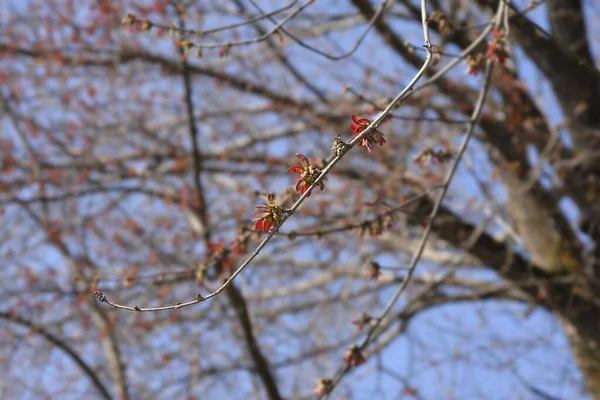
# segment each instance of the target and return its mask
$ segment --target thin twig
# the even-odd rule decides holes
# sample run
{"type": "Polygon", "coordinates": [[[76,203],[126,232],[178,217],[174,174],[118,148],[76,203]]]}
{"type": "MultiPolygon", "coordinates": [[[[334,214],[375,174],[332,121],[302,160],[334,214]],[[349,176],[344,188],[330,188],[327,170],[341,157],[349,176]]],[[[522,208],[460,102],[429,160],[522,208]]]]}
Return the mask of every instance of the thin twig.
{"type": "MultiPolygon", "coordinates": [[[[368,24],[351,49],[344,53],[336,56],[327,53],[302,41],[299,37],[282,27],[279,30],[284,33],[300,46],[317,54],[327,58],[328,59],[336,61],[346,58],[353,54],[358,48],[365,38],[366,36],[373,26],[375,22],[379,17],[387,6],[390,0],[384,0],[380,5],[370,20],[368,24]]],[[[258,11],[263,12],[259,5],[254,0],[249,0],[258,11]]],[[[275,19],[271,17],[267,18],[275,24],[279,25],[275,19]]],[[[429,53],[429,48],[426,49],[429,53]]]]}
{"type": "MultiPolygon", "coordinates": [[[[467,131],[457,153],[457,155],[448,172],[439,195],[430,214],[428,223],[423,233],[416,251],[413,256],[408,268],[407,274],[398,288],[382,312],[370,328],[365,337],[358,347],[361,351],[365,349],[370,342],[374,334],[390,311],[397,302],[411,280],[425,248],[432,231],[433,224],[439,212],[443,201],[463,156],[473,135],[474,129],[480,116],[490,86],[493,67],[493,62],[489,59],[486,64],[486,68],[484,78],[485,82],[478,99],[467,126],[467,131]]],[[[346,373],[350,370],[350,365],[345,363],[340,369],[332,380],[331,384],[328,388],[328,392],[322,395],[321,399],[326,399],[341,380],[346,373]]],[[[500,16],[504,9],[502,0],[498,12],[500,16]]],[[[425,1],[422,0],[422,7],[424,11],[425,1]]]]}
{"type": "MultiPolygon", "coordinates": [[[[312,4],[316,0],[308,0],[305,4],[301,5],[286,17],[279,22],[275,24],[272,28],[262,35],[256,38],[233,42],[217,43],[201,44],[187,41],[187,47],[191,48],[196,47],[196,48],[209,49],[227,47],[229,48],[259,43],[265,41],[279,30],[284,31],[283,25],[291,20],[302,12],[306,8],[312,4]]],[[[272,17],[268,17],[266,18],[272,19],[272,17]]]]}

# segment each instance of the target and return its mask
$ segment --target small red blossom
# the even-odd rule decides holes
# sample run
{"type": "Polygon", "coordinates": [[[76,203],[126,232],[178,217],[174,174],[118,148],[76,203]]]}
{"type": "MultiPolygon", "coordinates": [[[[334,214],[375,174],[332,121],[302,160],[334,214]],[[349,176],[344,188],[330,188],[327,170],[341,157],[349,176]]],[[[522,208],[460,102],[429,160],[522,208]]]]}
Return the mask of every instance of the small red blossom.
{"type": "Polygon", "coordinates": [[[146,19],[145,18],[142,22],[141,29],[143,31],[149,31],[151,30],[153,26],[152,22],[146,19]]]}
{"type": "Polygon", "coordinates": [[[125,25],[134,26],[137,20],[137,18],[133,13],[129,12],[128,11],[122,20],[121,23],[125,25]]]}
{"type": "Polygon", "coordinates": [[[410,386],[405,386],[403,390],[402,389],[402,394],[413,397],[418,397],[419,393],[418,389],[414,387],[410,386]]]}
{"type": "MultiPolygon", "coordinates": [[[[307,157],[300,153],[295,154],[301,161],[301,165],[295,165],[289,168],[287,172],[294,172],[300,175],[296,180],[296,184],[295,189],[303,194],[305,193],[316,180],[322,172],[321,168],[319,168],[311,164],[307,157]]],[[[322,191],[324,188],[324,184],[322,180],[316,184],[322,191]]],[[[310,193],[306,196],[310,198],[310,193]]]]}
{"type": "Polygon", "coordinates": [[[181,48],[183,51],[181,55],[181,60],[185,60],[186,59],[188,55],[190,50],[194,47],[194,44],[188,40],[184,38],[183,37],[180,41],[176,41],[174,42],[175,46],[181,48]]]}
{"type": "Polygon", "coordinates": [[[343,358],[344,362],[345,362],[351,366],[357,366],[362,364],[366,362],[366,359],[363,354],[359,346],[355,345],[349,348],[343,358]]]}
{"type": "Polygon", "coordinates": [[[465,65],[467,65],[467,69],[466,73],[470,75],[477,76],[483,67],[485,60],[482,53],[478,53],[475,55],[468,55],[464,62],[465,65]]]}
{"type": "Polygon", "coordinates": [[[313,391],[314,394],[322,396],[327,394],[330,393],[333,387],[333,380],[328,378],[320,378],[316,388],[313,391]]]}
{"type": "Polygon", "coordinates": [[[283,208],[278,204],[274,200],[274,195],[270,193],[266,196],[267,201],[261,205],[256,206],[256,210],[253,216],[257,217],[252,220],[256,222],[255,229],[260,230],[264,230],[264,232],[269,232],[270,229],[278,224],[283,216],[284,212],[283,208]]]}
{"type": "Polygon", "coordinates": [[[237,255],[244,255],[248,253],[248,245],[247,247],[248,238],[243,235],[237,235],[230,243],[230,247],[233,253],[237,255]]]}
{"type": "Polygon", "coordinates": [[[442,35],[446,35],[450,33],[454,30],[454,25],[450,19],[440,10],[437,10],[432,13],[428,19],[428,22],[436,22],[438,30],[442,35]]]}
{"type": "Polygon", "coordinates": [[[432,66],[436,66],[439,62],[441,58],[441,51],[439,47],[435,45],[431,45],[432,59],[432,66]]]}
{"type": "Polygon", "coordinates": [[[427,167],[430,163],[435,165],[436,163],[444,164],[450,161],[454,157],[454,153],[450,150],[445,149],[435,150],[431,148],[425,148],[416,155],[413,159],[414,162],[424,168],[427,167]]]}
{"type": "Polygon", "coordinates": [[[207,268],[206,264],[202,263],[200,263],[197,268],[195,274],[195,282],[199,284],[204,280],[207,274],[207,268]]]}
{"type": "Polygon", "coordinates": [[[218,54],[221,58],[225,56],[229,55],[229,52],[231,48],[231,46],[230,44],[226,44],[225,46],[220,49],[219,48],[218,54]]]}
{"type": "MultiPolygon", "coordinates": [[[[371,146],[377,143],[382,147],[385,142],[384,134],[377,130],[374,130],[361,139],[357,144],[357,146],[362,146],[366,147],[369,152],[371,152],[371,146]]],[[[351,124],[351,128],[354,132],[354,137],[359,135],[371,124],[371,120],[364,118],[358,118],[354,113],[352,116],[353,124],[351,124]]]]}
{"type": "Polygon", "coordinates": [[[193,44],[188,40],[184,38],[180,39],[182,40],[178,40],[174,41],[175,46],[178,47],[185,49],[192,47],[193,47],[193,44]]]}
{"type": "Polygon", "coordinates": [[[354,321],[352,321],[352,324],[357,326],[359,330],[361,330],[366,326],[370,325],[373,319],[371,316],[366,313],[363,313],[360,318],[354,321]]]}
{"type": "Polygon", "coordinates": [[[370,280],[377,280],[381,274],[381,269],[380,265],[376,262],[374,261],[370,261],[367,265],[367,278],[370,280]]]}
{"type": "Polygon", "coordinates": [[[219,242],[209,242],[208,244],[207,253],[208,257],[213,258],[220,263],[221,268],[225,269],[230,266],[231,262],[229,256],[231,251],[226,245],[223,239],[219,239],[219,242]]]}
{"type": "Polygon", "coordinates": [[[359,234],[362,238],[367,232],[370,236],[379,236],[383,233],[384,229],[389,229],[392,225],[392,220],[391,216],[387,215],[385,216],[381,216],[373,220],[368,221],[364,221],[361,225],[359,234]]]}
{"type": "Polygon", "coordinates": [[[503,31],[493,27],[492,31],[493,37],[488,43],[486,57],[493,61],[499,62],[500,64],[504,64],[505,60],[508,56],[508,52],[506,46],[506,37],[503,31]]]}

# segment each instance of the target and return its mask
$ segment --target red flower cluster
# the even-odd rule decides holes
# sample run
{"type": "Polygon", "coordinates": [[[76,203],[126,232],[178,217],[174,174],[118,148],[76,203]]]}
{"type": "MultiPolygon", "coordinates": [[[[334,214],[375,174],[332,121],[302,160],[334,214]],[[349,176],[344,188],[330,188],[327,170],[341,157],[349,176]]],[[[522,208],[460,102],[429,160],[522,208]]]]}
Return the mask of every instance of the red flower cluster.
{"type": "Polygon", "coordinates": [[[272,227],[277,225],[280,222],[284,212],[283,208],[278,204],[274,200],[274,195],[270,193],[266,196],[267,201],[261,205],[256,206],[257,210],[253,215],[258,217],[252,220],[256,222],[255,229],[260,230],[264,230],[264,232],[268,232],[272,227]]]}
{"type": "Polygon", "coordinates": [[[486,55],[486,57],[501,64],[503,64],[508,56],[508,53],[506,47],[506,37],[503,31],[493,27],[492,31],[493,35],[492,40],[489,40],[486,55]]]}
{"type": "MultiPolygon", "coordinates": [[[[300,153],[295,154],[301,161],[301,165],[295,165],[289,168],[287,172],[294,172],[300,175],[296,180],[296,185],[295,189],[303,194],[308,190],[310,186],[314,183],[323,170],[311,164],[307,157],[300,153]]],[[[317,185],[322,191],[324,188],[324,184],[322,180],[317,185]]],[[[306,196],[310,198],[310,193],[306,196]]]]}
{"type": "MultiPolygon", "coordinates": [[[[371,152],[371,146],[377,143],[381,146],[386,142],[383,133],[377,130],[374,130],[361,139],[357,144],[358,146],[362,146],[366,147],[369,152],[371,152]]],[[[363,118],[358,118],[354,113],[352,116],[353,124],[351,124],[351,128],[354,132],[354,138],[360,134],[371,124],[371,120],[363,118]]]]}

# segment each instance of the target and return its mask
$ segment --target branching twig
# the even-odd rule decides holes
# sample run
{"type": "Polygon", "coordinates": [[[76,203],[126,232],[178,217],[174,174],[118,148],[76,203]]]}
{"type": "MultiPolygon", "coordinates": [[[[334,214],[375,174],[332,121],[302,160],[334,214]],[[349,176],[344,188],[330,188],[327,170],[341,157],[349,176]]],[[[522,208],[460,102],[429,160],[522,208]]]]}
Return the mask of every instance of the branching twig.
{"type": "Polygon", "coordinates": [[[412,93],[414,87],[419,80],[425,73],[431,62],[432,58],[432,52],[426,20],[425,0],[422,0],[423,6],[422,20],[425,44],[424,46],[427,50],[427,56],[422,66],[410,82],[371,123],[366,129],[352,139],[347,145],[345,151],[336,155],[327,162],[321,173],[308,189],[287,211],[277,226],[275,226],[257,247],[253,253],[247,258],[219,288],[206,296],[197,293],[195,300],[177,303],[174,305],[158,307],[148,307],[142,308],[138,306],[127,306],[110,301],[102,292],[95,292],[96,297],[101,301],[106,303],[113,307],[131,311],[146,312],[172,310],[183,308],[208,300],[222,293],[245,268],[258,256],[261,251],[269,242],[281,226],[291,217],[310,194],[315,187],[322,181],[334,167],[354,145],[377,129],[397,105],[405,98],[412,93]]]}
{"type": "Polygon", "coordinates": [[[254,23],[266,18],[274,16],[293,7],[299,0],[292,0],[289,4],[266,13],[262,12],[258,15],[247,19],[243,21],[222,26],[210,29],[202,30],[187,29],[182,27],[178,28],[173,26],[168,26],[148,20],[152,27],[156,27],[164,30],[177,32],[183,35],[187,35],[204,36],[227,30],[230,30],[254,23]]]}
{"type": "MultiPolygon", "coordinates": [[[[332,60],[337,61],[348,57],[356,51],[383,11],[388,6],[389,0],[384,0],[380,5],[370,20],[368,24],[351,49],[344,53],[339,55],[332,55],[302,41],[299,37],[282,27],[279,30],[284,33],[302,47],[326,58],[332,60]]],[[[258,11],[264,13],[258,4],[254,0],[249,0],[258,11]]],[[[277,26],[281,25],[275,19],[269,16],[268,19],[277,26]]],[[[428,54],[431,48],[427,47],[428,54]]]]}

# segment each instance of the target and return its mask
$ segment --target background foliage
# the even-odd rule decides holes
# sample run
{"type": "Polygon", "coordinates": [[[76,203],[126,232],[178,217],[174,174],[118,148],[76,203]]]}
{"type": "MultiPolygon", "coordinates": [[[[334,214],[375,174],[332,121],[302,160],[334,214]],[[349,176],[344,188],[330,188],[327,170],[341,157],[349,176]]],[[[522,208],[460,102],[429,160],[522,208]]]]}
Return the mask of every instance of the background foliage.
{"type": "Polygon", "coordinates": [[[419,0],[172,1],[168,0],[4,1],[0,6],[0,250],[0,398],[205,399],[220,398],[368,398],[467,399],[600,398],[600,306],[597,251],[600,174],[600,72],[597,68],[599,8],[592,0],[515,1],[426,1],[431,47],[424,43],[419,0]],[[335,137],[350,143],[356,129],[350,116],[372,120],[410,83],[431,52],[431,61],[419,83],[380,125],[371,147],[355,146],[344,155],[323,181],[275,233],[263,250],[223,291],[204,302],[247,259],[268,234],[251,219],[268,192],[286,210],[300,197],[291,167],[300,163],[295,153],[303,153],[318,170],[331,161],[335,137]],[[168,307],[164,311],[139,312],[113,308],[110,303],[135,308],[168,307]],[[445,188],[447,192],[438,210],[434,205],[445,188]],[[464,155],[459,146],[472,135],[464,155]]]}

